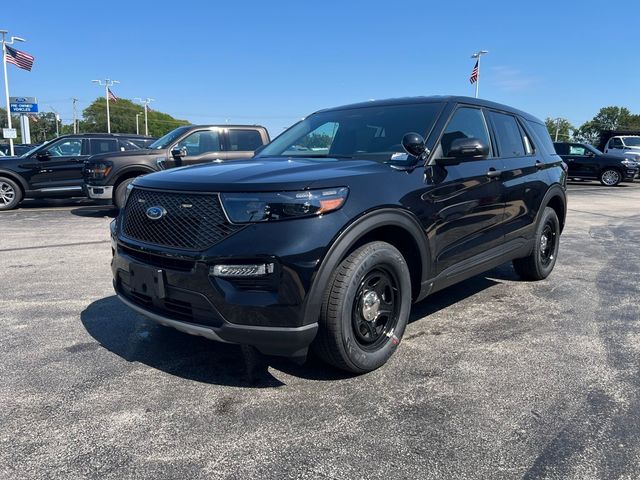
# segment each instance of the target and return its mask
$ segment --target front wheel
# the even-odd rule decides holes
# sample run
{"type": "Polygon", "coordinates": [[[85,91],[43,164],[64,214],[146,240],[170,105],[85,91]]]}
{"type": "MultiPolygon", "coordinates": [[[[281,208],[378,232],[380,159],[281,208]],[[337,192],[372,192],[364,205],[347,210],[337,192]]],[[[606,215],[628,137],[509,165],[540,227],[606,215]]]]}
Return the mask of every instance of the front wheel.
{"type": "Polygon", "coordinates": [[[397,347],[407,326],[411,304],[411,282],[409,269],[403,256],[396,248],[386,242],[371,242],[357,249],[341,262],[331,279],[324,295],[320,318],[320,328],[313,346],[316,353],[328,363],[338,368],[356,373],[365,373],[376,369],[386,363],[397,347]]]}
{"type": "Polygon", "coordinates": [[[535,234],[533,251],[528,257],[517,259],[513,261],[513,265],[519,276],[526,280],[541,280],[545,278],[550,274],[554,267],[556,262],[559,248],[560,226],[556,211],[549,207],[546,207],[543,212],[535,234]]]}
{"type": "Polygon", "coordinates": [[[610,169],[606,169],[601,172],[599,179],[602,185],[609,186],[617,186],[622,180],[622,174],[617,170],[612,168],[610,169]]]}
{"type": "Polygon", "coordinates": [[[123,209],[125,205],[125,200],[126,196],[127,188],[134,178],[124,179],[115,189],[114,194],[114,202],[115,206],[119,209],[123,209]]]}
{"type": "Polygon", "coordinates": [[[22,199],[22,191],[17,183],[10,179],[5,177],[0,177],[0,211],[5,210],[10,210],[16,208],[22,199]]]}

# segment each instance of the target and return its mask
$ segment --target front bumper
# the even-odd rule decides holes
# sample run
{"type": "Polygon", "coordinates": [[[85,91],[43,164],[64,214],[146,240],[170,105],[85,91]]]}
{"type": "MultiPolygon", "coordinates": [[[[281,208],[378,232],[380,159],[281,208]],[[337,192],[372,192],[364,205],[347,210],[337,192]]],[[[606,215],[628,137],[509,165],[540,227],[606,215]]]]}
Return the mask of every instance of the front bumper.
{"type": "Polygon", "coordinates": [[[89,198],[99,200],[111,200],[113,197],[113,186],[97,186],[89,185],[85,184],[83,188],[84,192],[89,198]]]}

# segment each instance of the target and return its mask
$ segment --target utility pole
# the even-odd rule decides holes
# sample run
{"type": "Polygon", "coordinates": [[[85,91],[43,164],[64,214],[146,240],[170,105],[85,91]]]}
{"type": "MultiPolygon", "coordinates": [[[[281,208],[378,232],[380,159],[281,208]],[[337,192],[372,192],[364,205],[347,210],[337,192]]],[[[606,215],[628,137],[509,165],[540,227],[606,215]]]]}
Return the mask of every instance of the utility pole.
{"type": "Polygon", "coordinates": [[[107,117],[107,128],[108,132],[106,133],[111,133],[110,123],[109,100],[109,88],[114,85],[121,83],[117,80],[112,80],[108,78],[104,80],[92,80],[92,82],[100,86],[104,86],[105,88],[106,109],[107,117]]]}
{"type": "Polygon", "coordinates": [[[50,110],[54,113],[55,117],[56,135],[56,137],[59,137],[59,125],[60,117],[57,111],[51,106],[49,106],[50,110]]]}
{"type": "Polygon", "coordinates": [[[559,129],[560,122],[561,118],[556,118],[556,123],[555,140],[553,141],[557,142],[558,141],[559,129]]]}
{"type": "Polygon", "coordinates": [[[76,110],[76,103],[78,99],[74,97],[71,98],[72,102],[73,128],[73,133],[76,134],[78,133],[77,128],[77,122],[76,117],[77,119],[76,110]]]}
{"type": "Polygon", "coordinates": [[[152,98],[141,99],[143,98],[137,97],[133,99],[136,100],[140,103],[144,105],[145,128],[145,136],[149,136],[148,127],[148,104],[156,100],[152,98]]]}
{"type": "Polygon", "coordinates": [[[143,112],[141,112],[136,114],[136,135],[139,135],[139,116],[143,114],[143,112]]]}
{"type": "MultiPolygon", "coordinates": [[[[10,41],[6,41],[6,36],[9,32],[5,30],[0,30],[0,34],[2,35],[2,59],[4,74],[5,93],[6,107],[8,128],[12,129],[12,123],[10,109],[9,94],[8,77],[7,73],[6,50],[6,45],[12,45],[17,41],[22,42],[26,41],[23,38],[12,36],[10,41]]],[[[10,151],[10,155],[13,156],[14,154],[14,146],[13,139],[11,138],[9,139],[10,151]]]]}
{"type": "Polygon", "coordinates": [[[475,83],[475,98],[478,98],[479,93],[480,73],[480,64],[481,56],[485,55],[489,53],[487,50],[481,50],[471,55],[473,56],[470,57],[477,60],[477,79],[475,83]]]}

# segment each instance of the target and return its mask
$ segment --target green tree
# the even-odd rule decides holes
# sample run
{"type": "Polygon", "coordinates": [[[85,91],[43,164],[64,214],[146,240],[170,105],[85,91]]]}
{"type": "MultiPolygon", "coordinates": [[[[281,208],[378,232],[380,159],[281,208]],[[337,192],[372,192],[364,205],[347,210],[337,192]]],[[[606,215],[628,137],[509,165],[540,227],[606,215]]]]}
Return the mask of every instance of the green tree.
{"type": "Polygon", "coordinates": [[[640,130],[640,115],[632,114],[628,108],[617,106],[602,107],[597,114],[590,120],[586,122],[577,129],[575,135],[580,140],[591,143],[598,143],[602,131],[609,130],[640,130]]]}
{"type": "Polygon", "coordinates": [[[551,137],[554,141],[568,141],[572,139],[575,128],[567,119],[563,118],[557,118],[555,119],[548,117],[545,120],[545,124],[549,133],[551,137]]]}
{"type": "MultiPolygon", "coordinates": [[[[120,98],[115,102],[109,102],[110,112],[111,132],[116,133],[136,133],[136,114],[143,112],[143,107],[127,99],[120,98]]],[[[88,107],[83,112],[83,119],[79,123],[80,132],[107,132],[106,108],[105,97],[99,97],[88,107]]],[[[189,121],[176,119],[169,115],[155,110],[148,111],[149,135],[159,137],[181,125],[189,124],[189,121]]],[[[144,135],[144,116],[140,115],[139,121],[140,133],[144,135]]]]}

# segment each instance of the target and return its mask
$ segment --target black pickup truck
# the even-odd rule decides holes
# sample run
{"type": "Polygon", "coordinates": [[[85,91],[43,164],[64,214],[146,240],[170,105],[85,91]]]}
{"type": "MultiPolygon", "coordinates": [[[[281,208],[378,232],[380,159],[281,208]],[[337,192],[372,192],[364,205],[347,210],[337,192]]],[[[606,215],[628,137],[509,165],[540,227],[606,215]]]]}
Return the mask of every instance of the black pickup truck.
{"type": "Polygon", "coordinates": [[[270,141],[266,128],[258,125],[190,125],[176,128],[142,150],[98,155],[94,155],[85,163],[83,174],[85,185],[85,192],[90,198],[114,203],[119,209],[123,206],[127,187],[136,177],[160,170],[209,162],[223,162],[251,158],[255,151],[270,141]]]}

